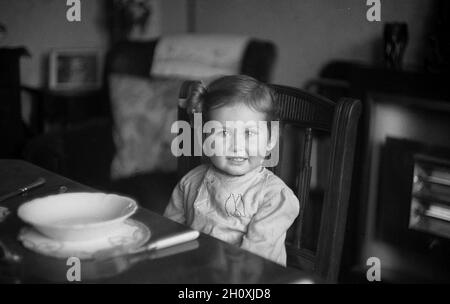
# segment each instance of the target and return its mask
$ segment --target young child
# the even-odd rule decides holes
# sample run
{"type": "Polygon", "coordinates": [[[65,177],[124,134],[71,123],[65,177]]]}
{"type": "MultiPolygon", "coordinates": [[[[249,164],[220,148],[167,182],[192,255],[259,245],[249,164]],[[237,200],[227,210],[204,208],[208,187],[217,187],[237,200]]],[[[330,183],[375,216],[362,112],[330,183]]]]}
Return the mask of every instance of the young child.
{"type": "Polygon", "coordinates": [[[276,107],[273,93],[269,87],[248,76],[238,75],[219,78],[206,87],[199,83],[187,100],[188,108],[192,112],[201,112],[204,121],[215,121],[220,123],[221,128],[216,128],[207,135],[214,143],[216,147],[223,147],[224,154],[210,156],[208,164],[201,165],[187,173],[176,186],[164,214],[166,217],[202,232],[245,249],[286,266],[285,236],[287,231],[299,213],[299,200],[281,179],[262,166],[265,156],[275,146],[279,132],[271,132],[270,121],[276,120],[276,107]]]}

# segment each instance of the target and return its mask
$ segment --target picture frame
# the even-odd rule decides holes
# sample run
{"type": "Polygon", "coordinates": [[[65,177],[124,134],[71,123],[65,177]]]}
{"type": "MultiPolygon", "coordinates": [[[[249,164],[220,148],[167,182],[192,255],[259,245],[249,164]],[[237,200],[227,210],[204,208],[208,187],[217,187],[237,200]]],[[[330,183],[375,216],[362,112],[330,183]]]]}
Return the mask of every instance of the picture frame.
{"type": "Polygon", "coordinates": [[[84,49],[74,48],[72,49],[66,48],[64,49],[55,49],[51,50],[49,58],[49,89],[57,91],[66,90],[78,90],[82,91],[87,90],[94,90],[100,88],[101,84],[102,58],[100,49],[84,49]]]}

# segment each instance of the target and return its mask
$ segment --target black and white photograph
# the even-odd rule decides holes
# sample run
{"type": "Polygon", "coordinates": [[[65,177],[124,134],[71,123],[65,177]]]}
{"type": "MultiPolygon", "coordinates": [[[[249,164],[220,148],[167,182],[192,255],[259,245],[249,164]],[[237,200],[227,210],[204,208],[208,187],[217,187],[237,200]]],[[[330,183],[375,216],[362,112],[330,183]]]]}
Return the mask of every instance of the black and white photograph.
{"type": "Polygon", "coordinates": [[[154,293],[179,303],[262,301],[279,303],[281,295],[301,295],[306,285],[450,284],[450,2],[441,0],[0,0],[0,284],[157,284],[154,293]]]}

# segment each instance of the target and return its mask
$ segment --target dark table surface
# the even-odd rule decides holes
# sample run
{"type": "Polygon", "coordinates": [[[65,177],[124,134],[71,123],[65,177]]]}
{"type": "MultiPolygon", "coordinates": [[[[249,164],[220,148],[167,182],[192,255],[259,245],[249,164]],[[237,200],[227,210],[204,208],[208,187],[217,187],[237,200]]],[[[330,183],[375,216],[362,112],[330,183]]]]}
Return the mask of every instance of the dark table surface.
{"type": "MultiPolygon", "coordinates": [[[[149,253],[116,257],[105,261],[81,260],[81,282],[92,283],[207,283],[251,283],[297,283],[318,281],[311,274],[294,268],[284,267],[244,250],[204,234],[201,234],[198,240],[149,253]]],[[[63,177],[21,160],[0,160],[0,196],[32,182],[41,176],[47,180],[44,185],[19,196],[0,202],[0,206],[8,208],[11,212],[5,220],[0,223],[0,241],[7,250],[21,257],[19,262],[0,260],[0,283],[68,283],[67,273],[72,264],[67,265],[67,260],[42,255],[25,248],[17,239],[18,232],[26,225],[16,216],[17,208],[23,203],[35,198],[57,193],[60,186],[67,186],[67,192],[96,192],[96,190],[63,177]]],[[[172,232],[183,231],[186,227],[141,207],[132,217],[150,227],[152,240],[172,232]]]]}

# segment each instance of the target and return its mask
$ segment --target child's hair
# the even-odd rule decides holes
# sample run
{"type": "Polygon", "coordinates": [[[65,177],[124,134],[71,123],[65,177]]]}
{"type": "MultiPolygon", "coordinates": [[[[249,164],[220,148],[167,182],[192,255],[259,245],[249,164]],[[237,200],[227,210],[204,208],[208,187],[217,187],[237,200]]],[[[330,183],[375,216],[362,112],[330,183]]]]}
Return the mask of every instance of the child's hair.
{"type": "Polygon", "coordinates": [[[207,87],[201,82],[196,82],[191,89],[190,95],[187,99],[187,104],[192,113],[202,113],[203,117],[208,121],[208,113],[212,110],[225,106],[243,103],[252,109],[266,114],[266,120],[270,122],[278,119],[278,114],[275,97],[273,90],[263,83],[249,76],[243,75],[231,75],[222,77],[210,83],[207,87]]]}

